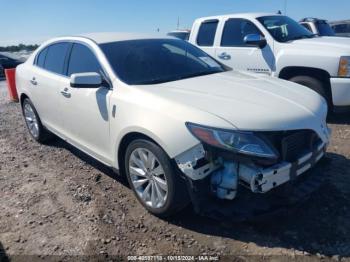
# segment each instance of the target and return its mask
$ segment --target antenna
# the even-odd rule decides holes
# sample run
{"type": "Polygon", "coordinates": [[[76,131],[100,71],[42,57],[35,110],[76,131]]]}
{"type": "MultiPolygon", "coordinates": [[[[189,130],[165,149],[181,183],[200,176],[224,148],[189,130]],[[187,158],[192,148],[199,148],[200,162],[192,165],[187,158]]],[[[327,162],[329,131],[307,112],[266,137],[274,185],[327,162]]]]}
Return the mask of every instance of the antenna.
{"type": "Polygon", "coordinates": [[[180,27],[180,17],[178,15],[177,24],[177,29],[181,28],[180,27]]]}

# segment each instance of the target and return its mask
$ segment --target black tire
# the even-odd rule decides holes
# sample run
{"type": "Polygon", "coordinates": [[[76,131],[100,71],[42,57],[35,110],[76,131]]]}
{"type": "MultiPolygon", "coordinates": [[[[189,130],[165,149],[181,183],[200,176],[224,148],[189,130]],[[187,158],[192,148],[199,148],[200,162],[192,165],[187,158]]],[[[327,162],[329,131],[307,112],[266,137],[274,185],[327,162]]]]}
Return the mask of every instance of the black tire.
{"type": "Polygon", "coordinates": [[[32,109],[34,113],[38,123],[38,131],[37,135],[35,135],[31,132],[28,124],[26,120],[25,121],[27,127],[30,134],[33,139],[40,143],[44,143],[49,141],[53,136],[53,134],[46,129],[44,127],[41,122],[40,118],[34,106],[29,98],[25,98],[22,103],[22,113],[24,118],[25,118],[25,114],[24,109],[26,105],[30,106],[32,109]]]}
{"type": "Polygon", "coordinates": [[[126,150],[125,157],[125,169],[127,178],[130,186],[134,192],[139,202],[151,213],[159,217],[168,217],[172,215],[185,207],[189,202],[189,197],[185,181],[181,178],[176,168],[174,168],[170,159],[163,149],[154,143],[150,141],[143,139],[138,139],[131,142],[128,146],[126,150]],[[136,191],[132,182],[129,169],[129,162],[132,152],[137,149],[144,149],[148,150],[153,153],[161,165],[162,165],[168,186],[167,198],[165,202],[164,206],[157,208],[153,208],[145,204],[136,191]]]}
{"type": "Polygon", "coordinates": [[[331,99],[328,93],[327,92],[326,87],[324,83],[318,79],[308,76],[296,76],[288,80],[305,86],[308,87],[319,94],[327,100],[328,105],[331,105],[331,99]]]}

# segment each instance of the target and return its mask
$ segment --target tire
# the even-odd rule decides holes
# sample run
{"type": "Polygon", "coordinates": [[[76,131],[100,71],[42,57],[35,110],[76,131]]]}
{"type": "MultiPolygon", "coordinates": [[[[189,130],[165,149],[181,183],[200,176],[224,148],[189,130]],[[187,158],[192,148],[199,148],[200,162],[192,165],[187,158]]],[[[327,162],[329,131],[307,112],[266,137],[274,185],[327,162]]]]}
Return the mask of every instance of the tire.
{"type": "Polygon", "coordinates": [[[319,94],[326,99],[327,102],[330,107],[331,103],[331,100],[329,95],[326,90],[325,84],[321,81],[315,78],[308,76],[297,76],[290,79],[288,80],[302,85],[303,85],[310,88],[311,89],[319,94]]]}
{"type": "Polygon", "coordinates": [[[39,116],[34,106],[28,97],[23,100],[22,107],[22,113],[24,117],[25,121],[27,127],[29,132],[33,139],[40,143],[44,143],[50,140],[53,136],[49,131],[44,128],[42,124],[39,116]]]}
{"type": "MultiPolygon", "coordinates": [[[[189,198],[187,188],[185,182],[177,172],[177,169],[173,167],[171,160],[161,147],[150,141],[143,139],[139,139],[131,142],[126,150],[125,161],[125,169],[127,178],[130,186],[134,192],[139,202],[151,213],[159,217],[169,217],[186,206],[189,202],[189,198]],[[152,154],[155,159],[151,164],[144,165],[144,168],[140,168],[142,160],[148,160],[152,159],[152,154]],[[153,202],[151,196],[154,191],[156,195],[153,202]],[[167,187],[166,191],[162,190],[167,187]],[[158,170],[164,170],[162,172],[158,170]]],[[[147,161],[143,161],[145,164],[147,161]]]]}

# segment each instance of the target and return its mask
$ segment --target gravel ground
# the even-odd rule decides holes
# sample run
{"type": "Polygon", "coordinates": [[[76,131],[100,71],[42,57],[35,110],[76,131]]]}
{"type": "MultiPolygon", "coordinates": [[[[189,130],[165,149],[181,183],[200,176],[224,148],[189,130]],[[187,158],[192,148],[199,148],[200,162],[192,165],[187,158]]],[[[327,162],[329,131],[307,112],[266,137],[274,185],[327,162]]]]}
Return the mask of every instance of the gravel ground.
{"type": "MultiPolygon", "coordinates": [[[[310,199],[288,217],[272,217],[268,222],[229,224],[200,217],[194,214],[190,207],[169,220],[162,220],[147,213],[136,200],[132,192],[123,179],[116,176],[111,170],[59,139],[47,145],[41,145],[33,141],[27,132],[20,111],[20,105],[8,101],[4,82],[0,83],[0,251],[9,256],[30,255],[41,256],[58,255],[50,258],[64,258],[92,256],[107,257],[133,255],[192,255],[207,254],[224,256],[229,261],[261,260],[267,257],[277,261],[297,259],[311,261],[321,259],[336,261],[350,261],[350,130],[350,114],[334,117],[330,125],[333,129],[333,136],[328,156],[333,160],[321,175],[329,175],[329,181],[310,199]]],[[[5,257],[0,255],[0,261],[5,257]]]]}

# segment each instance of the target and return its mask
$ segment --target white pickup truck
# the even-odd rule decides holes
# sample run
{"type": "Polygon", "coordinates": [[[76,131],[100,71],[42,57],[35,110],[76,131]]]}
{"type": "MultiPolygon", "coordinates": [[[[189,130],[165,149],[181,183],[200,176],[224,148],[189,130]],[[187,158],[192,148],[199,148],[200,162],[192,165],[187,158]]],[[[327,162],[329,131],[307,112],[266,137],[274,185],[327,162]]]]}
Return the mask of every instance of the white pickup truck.
{"type": "Polygon", "coordinates": [[[265,74],[295,82],[309,87],[325,97],[330,107],[336,111],[350,108],[350,38],[324,37],[316,36],[292,19],[286,16],[273,14],[248,13],[246,14],[235,14],[200,18],[195,21],[192,28],[189,41],[220,61],[224,64],[235,69],[265,74]]]}

